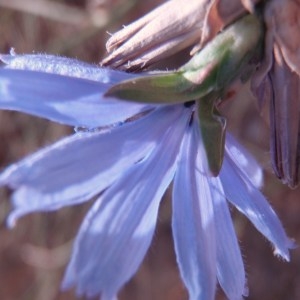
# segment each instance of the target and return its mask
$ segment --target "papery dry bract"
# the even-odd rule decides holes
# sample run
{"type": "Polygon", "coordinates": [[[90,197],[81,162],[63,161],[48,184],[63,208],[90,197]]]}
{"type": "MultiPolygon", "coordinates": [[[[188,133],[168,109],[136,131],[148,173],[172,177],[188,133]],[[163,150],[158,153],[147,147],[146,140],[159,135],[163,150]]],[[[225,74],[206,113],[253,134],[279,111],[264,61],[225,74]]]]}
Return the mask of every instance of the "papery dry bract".
{"type": "Polygon", "coordinates": [[[253,9],[253,5],[260,0],[230,0],[226,1],[212,0],[191,0],[187,2],[183,0],[172,0],[165,3],[146,15],[114,34],[107,42],[108,57],[103,60],[102,64],[117,68],[132,70],[143,68],[190,46],[195,46],[193,53],[211,39],[222,29],[238,17],[245,13],[247,9],[253,9]]]}
{"type": "Polygon", "coordinates": [[[299,20],[300,8],[300,3],[296,0],[274,0],[267,3],[265,10],[265,20],[267,29],[266,34],[265,56],[260,69],[254,77],[252,81],[252,88],[259,101],[259,105],[264,110],[266,105],[269,109],[271,130],[271,151],[273,168],[277,176],[291,187],[296,187],[299,181],[300,163],[300,78],[300,24],[299,20]]]}

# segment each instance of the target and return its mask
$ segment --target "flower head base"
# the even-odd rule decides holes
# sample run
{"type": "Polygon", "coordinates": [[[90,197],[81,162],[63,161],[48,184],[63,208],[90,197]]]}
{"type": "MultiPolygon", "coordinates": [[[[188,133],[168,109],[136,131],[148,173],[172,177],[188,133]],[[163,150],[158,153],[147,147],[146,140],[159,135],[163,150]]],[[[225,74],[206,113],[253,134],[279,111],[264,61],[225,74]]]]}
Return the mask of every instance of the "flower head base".
{"type": "Polygon", "coordinates": [[[109,97],[115,97],[119,99],[130,101],[167,104],[174,103],[184,103],[189,101],[198,100],[198,112],[203,140],[206,150],[206,155],[209,167],[210,173],[215,176],[219,174],[223,162],[226,121],[218,112],[217,106],[228,88],[233,81],[238,80],[247,73],[251,73],[251,67],[250,63],[259,52],[263,34],[262,25],[259,19],[253,15],[247,15],[236,22],[221,33],[211,42],[209,43],[187,63],[175,72],[167,72],[155,74],[149,74],[143,77],[131,79],[112,86],[105,95],[109,97]]]}
{"type": "Polygon", "coordinates": [[[299,2],[294,0],[274,0],[270,1],[250,0],[227,0],[217,1],[200,0],[190,1],[188,6],[183,0],[170,0],[152,12],[114,34],[107,43],[108,57],[103,60],[103,65],[132,71],[147,67],[154,63],[179,51],[190,46],[195,46],[190,53],[193,55],[216,36],[223,29],[248,11],[254,13],[256,3],[264,5],[262,9],[266,26],[265,53],[261,66],[252,79],[252,89],[263,112],[268,105],[268,117],[271,128],[271,155],[273,168],[278,178],[293,188],[297,186],[300,180],[300,143],[299,134],[300,130],[299,95],[298,89],[300,72],[299,51],[299,24],[298,20],[299,10],[299,2]]]}
{"type": "Polygon", "coordinates": [[[292,243],[287,237],[275,213],[259,190],[262,180],[262,171],[253,158],[229,135],[226,140],[223,165],[218,177],[208,176],[206,170],[205,147],[199,125],[200,119],[196,113],[198,103],[191,105],[177,104],[169,105],[139,104],[119,101],[113,98],[105,98],[104,94],[113,83],[131,79],[132,75],[84,65],[80,63],[50,56],[26,56],[5,57],[8,65],[0,70],[0,107],[22,111],[72,125],[106,126],[106,130],[77,133],[39,151],[4,170],[0,175],[0,185],[7,185],[15,190],[12,197],[14,208],[7,222],[13,227],[19,217],[32,212],[54,210],[64,206],[84,202],[95,196],[99,196],[88,213],[78,233],[69,265],[63,281],[63,288],[76,286],[78,295],[96,296],[100,294],[102,300],[113,300],[122,286],[137,270],[147,251],[152,239],[156,223],[159,205],[163,194],[173,180],[173,211],[172,224],[176,256],[182,278],[188,290],[191,299],[214,299],[217,280],[229,299],[238,299],[247,294],[245,274],[241,255],[228,207],[228,200],[250,220],[253,224],[273,245],[275,253],[288,260],[292,243]],[[79,68],[83,74],[93,73],[96,78],[78,78],[71,75],[74,69],[79,68]],[[19,69],[9,68],[19,59],[19,69]],[[58,63],[62,64],[64,75],[57,68],[58,63]],[[47,64],[47,74],[40,68],[47,64]],[[105,83],[100,77],[106,71],[105,83]],[[81,109],[85,105],[94,109],[81,109]],[[82,110],[79,117],[78,108],[82,110]]]}

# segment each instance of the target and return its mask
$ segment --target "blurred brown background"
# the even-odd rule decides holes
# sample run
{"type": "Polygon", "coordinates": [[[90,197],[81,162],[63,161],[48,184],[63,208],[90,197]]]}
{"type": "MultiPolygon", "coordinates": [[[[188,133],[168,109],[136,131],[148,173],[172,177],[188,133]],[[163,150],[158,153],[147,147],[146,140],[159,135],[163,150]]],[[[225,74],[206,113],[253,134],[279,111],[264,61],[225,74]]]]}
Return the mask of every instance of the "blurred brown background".
{"type": "MultiPolygon", "coordinates": [[[[86,61],[96,63],[105,55],[105,43],[109,36],[108,32],[112,33],[157,5],[163,0],[64,0],[59,1],[31,0],[0,0],[0,53],[8,53],[12,46],[17,53],[51,53],[74,57],[86,61]]],[[[14,230],[7,230],[5,223],[5,218],[10,210],[9,191],[2,188],[0,194],[0,300],[38,300],[75,299],[73,291],[62,293],[58,289],[71,250],[72,242],[81,221],[91,203],[70,208],[66,208],[54,213],[34,214],[21,219],[14,230]]],[[[291,253],[291,263],[286,263],[273,256],[271,246],[236,209],[231,209],[240,243],[248,276],[250,293],[249,300],[293,300],[300,299],[300,252],[298,248],[291,253]]],[[[253,153],[266,169],[264,192],[279,215],[290,237],[300,243],[300,189],[292,190],[284,186],[273,176],[269,161],[268,138],[268,128],[258,115],[254,101],[244,92],[223,109],[229,117],[230,127],[235,136],[253,153]]],[[[180,280],[174,256],[170,224],[171,210],[168,192],[162,204],[156,233],[153,243],[143,264],[134,278],[125,286],[120,295],[120,300],[170,300],[189,299],[180,280]]],[[[0,169],[43,146],[50,144],[65,135],[72,133],[72,129],[18,113],[0,111],[0,169]]],[[[172,67],[173,62],[171,58],[162,64],[172,67]]],[[[225,299],[220,290],[217,299],[225,299]]]]}

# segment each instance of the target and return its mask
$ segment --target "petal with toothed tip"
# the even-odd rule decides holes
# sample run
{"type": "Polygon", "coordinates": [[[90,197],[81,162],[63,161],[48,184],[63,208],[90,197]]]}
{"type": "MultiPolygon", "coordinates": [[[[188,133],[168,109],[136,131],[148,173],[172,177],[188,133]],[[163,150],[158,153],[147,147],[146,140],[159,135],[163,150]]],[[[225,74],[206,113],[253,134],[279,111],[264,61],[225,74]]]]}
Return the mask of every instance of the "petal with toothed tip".
{"type": "Polygon", "coordinates": [[[236,235],[233,225],[227,202],[220,178],[211,178],[211,190],[214,208],[217,248],[217,278],[228,299],[242,299],[242,295],[247,296],[248,292],[244,267],[242,258],[236,235]]]}
{"type": "Polygon", "coordinates": [[[214,299],[216,284],[216,242],[212,196],[210,192],[210,178],[203,173],[202,157],[199,157],[195,141],[197,125],[193,125],[193,129],[190,127],[183,142],[181,152],[181,157],[175,177],[173,191],[173,211],[172,224],[176,256],[182,278],[189,292],[190,299],[203,299],[210,300],[214,299]]]}
{"type": "Polygon", "coordinates": [[[222,169],[220,173],[220,176],[227,199],[252,222],[255,227],[271,242],[275,249],[274,253],[289,261],[289,249],[294,247],[292,241],[288,239],[282,226],[276,214],[260,191],[256,188],[245,174],[240,170],[240,166],[236,165],[226,154],[225,156],[222,169]]]}

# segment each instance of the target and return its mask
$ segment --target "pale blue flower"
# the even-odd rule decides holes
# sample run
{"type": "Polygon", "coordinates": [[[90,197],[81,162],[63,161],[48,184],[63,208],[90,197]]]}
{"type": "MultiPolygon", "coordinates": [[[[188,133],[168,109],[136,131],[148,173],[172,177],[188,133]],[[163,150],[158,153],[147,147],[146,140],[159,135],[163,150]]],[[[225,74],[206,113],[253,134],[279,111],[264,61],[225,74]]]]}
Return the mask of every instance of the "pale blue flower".
{"type": "Polygon", "coordinates": [[[228,134],[226,140],[224,163],[218,178],[207,176],[206,158],[199,129],[197,114],[193,114],[196,104],[152,106],[103,98],[103,93],[113,84],[138,75],[134,75],[91,66],[74,60],[44,55],[32,55],[16,56],[2,55],[1,59],[8,65],[0,70],[0,108],[21,111],[73,126],[85,126],[91,129],[84,132],[79,132],[37,152],[4,170],[0,175],[0,185],[7,185],[15,190],[12,197],[14,208],[8,219],[8,225],[13,226],[18,218],[31,212],[55,210],[61,207],[81,203],[100,194],[84,220],[75,241],[73,252],[62,285],[64,289],[76,286],[77,294],[91,296],[100,295],[102,300],[115,299],[119,290],[136,272],[150,245],[154,233],[160,201],[173,180],[173,208],[172,225],[176,255],[182,279],[188,290],[191,300],[214,299],[217,280],[229,299],[241,299],[247,292],[244,267],[228,206],[228,201],[249,219],[253,224],[273,245],[275,254],[289,261],[289,250],[293,245],[286,235],[275,213],[259,190],[262,183],[262,171],[254,159],[228,134]]]}

